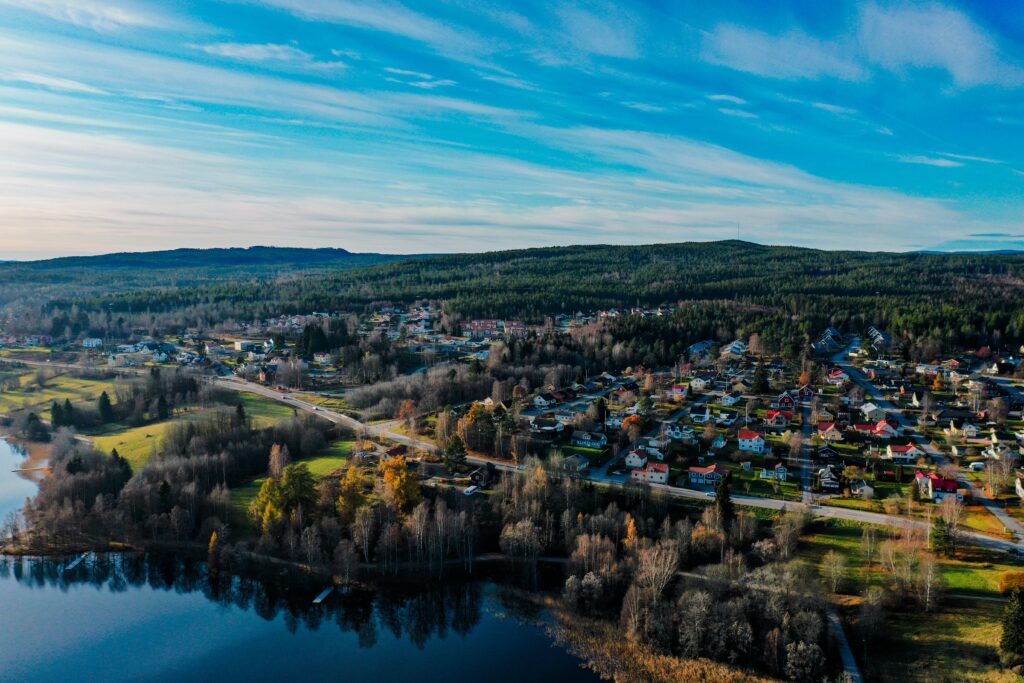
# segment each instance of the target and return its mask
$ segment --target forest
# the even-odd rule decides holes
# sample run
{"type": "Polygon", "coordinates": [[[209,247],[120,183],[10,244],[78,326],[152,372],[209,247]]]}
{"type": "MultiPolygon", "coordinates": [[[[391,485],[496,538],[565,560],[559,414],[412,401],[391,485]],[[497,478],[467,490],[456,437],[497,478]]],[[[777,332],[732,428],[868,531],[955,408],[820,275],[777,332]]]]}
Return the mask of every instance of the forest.
{"type": "Polygon", "coordinates": [[[94,290],[83,296],[59,291],[44,308],[25,315],[49,318],[72,313],[98,335],[117,318],[167,333],[187,327],[208,329],[226,319],[250,319],[316,310],[362,312],[384,302],[399,304],[425,300],[442,302],[448,330],[457,332],[460,321],[481,317],[518,319],[539,324],[552,316],[616,308],[672,306],[690,332],[730,332],[756,321],[780,347],[804,344],[807,336],[829,325],[860,331],[872,323],[909,340],[932,338],[945,345],[965,347],[987,344],[1018,344],[1024,340],[1024,310],[1019,306],[1024,282],[1024,254],[905,254],[815,250],[729,241],[638,246],[578,246],[412,258],[396,262],[275,279],[236,278],[121,291],[94,290]]]}

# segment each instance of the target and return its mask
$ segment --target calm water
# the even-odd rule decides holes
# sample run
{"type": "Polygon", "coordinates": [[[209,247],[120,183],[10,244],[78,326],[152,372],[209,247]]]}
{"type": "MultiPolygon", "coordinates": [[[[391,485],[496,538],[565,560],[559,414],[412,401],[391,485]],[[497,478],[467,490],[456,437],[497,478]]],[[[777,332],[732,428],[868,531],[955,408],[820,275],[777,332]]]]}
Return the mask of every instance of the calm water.
{"type": "MultiPolygon", "coordinates": [[[[331,596],[318,607],[310,603],[323,586],[231,577],[209,578],[203,563],[131,554],[93,555],[70,571],[67,560],[0,557],[0,681],[215,681],[219,683],[262,681],[320,681],[419,682],[556,680],[562,683],[593,682],[600,678],[581,668],[579,660],[554,645],[545,632],[546,612],[519,598],[517,592],[495,583],[454,581],[445,585],[331,596]]],[[[0,441],[0,514],[19,507],[35,485],[10,471],[22,458],[0,441]]]]}
{"type": "Polygon", "coordinates": [[[10,511],[20,509],[23,505],[26,497],[34,495],[37,484],[20,474],[11,471],[23,466],[25,459],[25,454],[15,447],[2,439],[0,439],[0,523],[4,520],[10,511]]]}

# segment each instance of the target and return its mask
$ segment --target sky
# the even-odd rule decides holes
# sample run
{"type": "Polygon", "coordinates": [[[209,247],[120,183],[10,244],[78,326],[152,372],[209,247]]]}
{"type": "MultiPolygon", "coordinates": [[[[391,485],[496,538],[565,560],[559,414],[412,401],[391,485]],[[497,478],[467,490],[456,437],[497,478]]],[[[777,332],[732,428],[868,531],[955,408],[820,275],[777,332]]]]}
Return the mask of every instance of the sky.
{"type": "Polygon", "coordinates": [[[260,245],[319,246],[395,253],[458,252],[583,243],[636,244],[736,238],[763,243],[874,251],[1024,249],[1024,13],[1016,2],[656,2],[439,0],[427,3],[350,0],[0,0],[0,260],[173,248],[260,245]]]}

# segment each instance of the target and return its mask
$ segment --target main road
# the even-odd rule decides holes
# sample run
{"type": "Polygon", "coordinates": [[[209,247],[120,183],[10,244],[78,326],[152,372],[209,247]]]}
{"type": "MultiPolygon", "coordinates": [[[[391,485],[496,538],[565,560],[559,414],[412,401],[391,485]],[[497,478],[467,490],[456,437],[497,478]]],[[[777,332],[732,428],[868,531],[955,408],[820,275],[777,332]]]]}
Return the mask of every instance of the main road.
{"type": "MultiPolygon", "coordinates": [[[[366,424],[350,416],[312,404],[294,395],[234,377],[217,377],[212,380],[218,386],[230,391],[254,393],[321,417],[331,422],[345,426],[361,434],[374,436],[436,454],[440,450],[435,443],[393,431],[401,422],[396,420],[373,424],[366,424]]],[[[736,504],[749,507],[781,511],[805,508],[817,517],[843,519],[867,524],[901,526],[906,525],[926,529],[929,523],[904,517],[851,509],[796,503],[776,499],[737,494],[732,494],[731,498],[736,504]]],[[[999,508],[989,507],[1000,519],[1009,518],[1008,527],[1018,533],[1017,539],[1011,541],[963,530],[962,535],[977,545],[1005,552],[1024,553],[1024,545],[1019,540],[1024,534],[1024,528],[999,508]]],[[[899,415],[902,423],[907,420],[896,407],[883,399],[877,390],[859,371],[846,361],[833,358],[834,362],[850,375],[880,407],[899,415]]],[[[713,499],[712,493],[661,484],[650,484],[650,489],[675,497],[707,501],[713,499]]],[[[626,476],[609,474],[606,467],[589,474],[585,478],[595,484],[613,487],[625,487],[626,476]]],[[[93,367],[69,363],[23,362],[24,364],[72,369],[107,369],[102,366],[93,367]]],[[[517,466],[507,463],[471,456],[466,460],[478,464],[491,463],[500,470],[515,470],[517,466]]],[[[933,453],[938,453],[928,444],[923,444],[933,453]]]]}

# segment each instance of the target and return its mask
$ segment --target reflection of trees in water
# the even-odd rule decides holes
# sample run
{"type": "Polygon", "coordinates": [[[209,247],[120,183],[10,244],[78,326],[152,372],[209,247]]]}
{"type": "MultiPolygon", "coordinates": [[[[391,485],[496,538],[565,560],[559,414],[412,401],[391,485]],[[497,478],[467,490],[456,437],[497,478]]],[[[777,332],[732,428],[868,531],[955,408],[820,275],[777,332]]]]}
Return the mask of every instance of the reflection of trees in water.
{"type": "Polygon", "coordinates": [[[245,577],[209,573],[205,563],[184,558],[136,554],[92,555],[70,572],[63,570],[72,560],[61,561],[50,558],[0,557],[0,579],[12,579],[29,588],[57,588],[66,592],[72,585],[89,585],[116,593],[142,587],[185,594],[199,592],[212,602],[252,612],[269,621],[280,617],[293,634],[301,628],[316,632],[323,623],[333,621],[342,632],[356,632],[361,647],[374,647],[381,631],[390,632],[397,640],[405,637],[422,649],[433,638],[446,638],[451,631],[461,636],[467,636],[481,620],[482,594],[480,583],[452,582],[428,587],[418,586],[414,589],[373,591],[355,590],[342,594],[336,593],[319,605],[313,605],[312,600],[323,588],[323,583],[310,580],[269,576],[245,577]]]}

